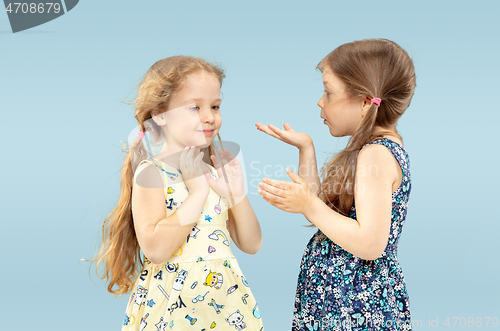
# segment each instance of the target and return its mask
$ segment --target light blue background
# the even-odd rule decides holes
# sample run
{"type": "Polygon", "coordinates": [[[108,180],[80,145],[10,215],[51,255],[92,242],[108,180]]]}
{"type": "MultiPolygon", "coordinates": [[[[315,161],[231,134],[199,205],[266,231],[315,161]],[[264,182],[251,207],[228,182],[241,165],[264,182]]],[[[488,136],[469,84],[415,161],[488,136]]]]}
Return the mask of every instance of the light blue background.
{"type": "MultiPolygon", "coordinates": [[[[410,156],[413,185],[407,219],[400,242],[399,258],[410,294],[412,321],[423,321],[415,330],[443,328],[446,317],[451,317],[482,318],[484,329],[487,317],[500,317],[499,265],[498,168],[499,82],[499,1],[430,1],[408,2],[396,1],[252,2],[190,2],[152,1],[82,1],[70,12],[57,19],[21,33],[12,34],[6,13],[0,13],[0,109],[2,117],[1,208],[2,239],[0,243],[2,293],[1,330],[119,330],[129,295],[117,299],[106,291],[104,282],[88,273],[88,263],[78,260],[92,257],[99,245],[101,223],[117,202],[119,190],[119,172],[122,160],[121,143],[136,124],[132,108],[119,102],[133,99],[133,88],[151,65],[159,59],[178,54],[197,56],[220,62],[227,72],[223,90],[221,138],[241,144],[249,181],[265,176],[258,173],[268,166],[266,175],[286,181],[282,168],[298,165],[298,150],[255,130],[254,123],[291,124],[295,130],[309,133],[314,140],[319,164],[323,164],[329,154],[345,147],[346,139],[332,138],[319,116],[317,102],[322,94],[321,73],[315,70],[316,63],[341,43],[378,36],[396,41],[413,56],[418,85],[411,105],[397,126],[410,156]]],[[[259,304],[266,330],[289,330],[300,258],[314,230],[300,226],[308,223],[303,216],[283,212],[262,201],[254,186],[250,188],[250,200],[260,219],[264,238],[262,249],[254,256],[234,251],[259,304]]]]}

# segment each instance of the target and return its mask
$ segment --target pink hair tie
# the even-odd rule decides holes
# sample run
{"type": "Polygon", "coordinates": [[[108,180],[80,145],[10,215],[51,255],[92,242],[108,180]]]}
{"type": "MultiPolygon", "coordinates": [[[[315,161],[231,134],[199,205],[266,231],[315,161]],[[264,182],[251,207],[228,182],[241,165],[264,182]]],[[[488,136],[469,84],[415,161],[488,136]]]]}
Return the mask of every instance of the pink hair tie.
{"type": "Polygon", "coordinates": [[[379,98],[374,98],[372,99],[371,100],[371,104],[375,103],[377,106],[378,107],[380,107],[381,99],[379,98]]]}
{"type": "Polygon", "coordinates": [[[145,132],[138,131],[137,133],[137,137],[141,138],[142,140],[143,136],[144,138],[145,132]]]}

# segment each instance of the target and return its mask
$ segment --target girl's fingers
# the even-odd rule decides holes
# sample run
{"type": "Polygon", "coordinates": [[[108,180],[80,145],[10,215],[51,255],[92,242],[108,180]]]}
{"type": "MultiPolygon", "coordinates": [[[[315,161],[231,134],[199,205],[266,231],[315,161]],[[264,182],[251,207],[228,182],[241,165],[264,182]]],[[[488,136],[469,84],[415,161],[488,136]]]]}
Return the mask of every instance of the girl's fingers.
{"type": "Polygon", "coordinates": [[[291,132],[295,132],[288,123],[284,123],[283,127],[284,127],[286,131],[291,132]]]}
{"type": "Polygon", "coordinates": [[[267,199],[274,202],[282,204],[286,202],[286,199],[282,197],[271,193],[267,191],[259,188],[257,192],[267,199]]]}
{"type": "Polygon", "coordinates": [[[186,160],[188,164],[191,163],[192,159],[193,152],[193,148],[192,147],[188,147],[188,149],[186,155],[186,160]]]}
{"type": "Polygon", "coordinates": [[[279,209],[284,210],[285,206],[285,205],[275,201],[269,199],[264,196],[263,195],[263,199],[275,207],[279,209]]]}
{"type": "Polygon", "coordinates": [[[195,157],[194,164],[198,167],[200,168],[198,169],[202,169],[202,160],[204,153],[205,152],[200,152],[196,158],[195,157]]]}
{"type": "Polygon", "coordinates": [[[224,152],[229,164],[233,167],[237,168],[239,165],[239,163],[237,159],[229,150],[225,150],[224,152]]]}
{"type": "Polygon", "coordinates": [[[219,159],[215,155],[211,155],[211,159],[213,162],[216,169],[219,169],[221,165],[221,163],[219,159]]]}
{"type": "Polygon", "coordinates": [[[181,168],[186,169],[186,158],[188,150],[188,147],[186,147],[182,152],[180,158],[180,167],[183,167],[181,168]]]}
{"type": "Polygon", "coordinates": [[[289,184],[291,183],[284,181],[280,181],[272,179],[267,178],[263,178],[263,182],[276,188],[278,188],[282,190],[285,190],[289,188],[289,184]]]}
{"type": "Polygon", "coordinates": [[[258,184],[259,185],[261,189],[267,192],[280,197],[285,197],[285,192],[283,189],[272,186],[262,182],[258,184]]]}
{"type": "Polygon", "coordinates": [[[291,136],[289,135],[294,132],[292,131],[284,131],[274,126],[271,127],[271,125],[270,125],[271,129],[278,135],[279,139],[287,143],[290,143],[291,136]]]}
{"type": "Polygon", "coordinates": [[[257,129],[265,133],[272,135],[274,134],[267,125],[264,125],[260,123],[256,123],[256,125],[257,129]]]}
{"type": "Polygon", "coordinates": [[[188,153],[187,156],[187,165],[191,168],[189,169],[194,170],[199,167],[198,166],[196,163],[196,158],[194,154],[195,149],[194,146],[190,148],[188,153]]]}
{"type": "Polygon", "coordinates": [[[223,152],[227,159],[228,158],[230,160],[231,160],[235,157],[234,156],[230,151],[226,149],[226,150],[223,151],[223,152]]]}
{"type": "Polygon", "coordinates": [[[235,157],[234,157],[231,162],[231,165],[234,169],[239,171],[240,169],[240,165],[239,160],[235,157]]]}
{"type": "Polygon", "coordinates": [[[228,163],[227,159],[224,154],[224,153],[221,149],[217,149],[217,152],[220,158],[222,163],[224,166],[228,163]]]}
{"type": "Polygon", "coordinates": [[[270,123],[269,127],[271,130],[279,136],[281,137],[281,136],[283,132],[282,130],[278,128],[271,124],[270,123]]]}
{"type": "Polygon", "coordinates": [[[278,139],[280,139],[280,138],[276,133],[269,129],[269,127],[259,123],[256,124],[258,130],[259,130],[278,139]]]}

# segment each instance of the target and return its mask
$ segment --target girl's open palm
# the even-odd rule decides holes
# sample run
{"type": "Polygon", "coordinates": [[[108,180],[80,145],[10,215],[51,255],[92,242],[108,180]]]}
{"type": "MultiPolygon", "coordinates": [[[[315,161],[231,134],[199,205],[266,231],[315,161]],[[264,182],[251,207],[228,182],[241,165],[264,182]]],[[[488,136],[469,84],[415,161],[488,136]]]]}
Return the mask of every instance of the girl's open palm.
{"type": "Polygon", "coordinates": [[[260,123],[256,123],[257,129],[270,135],[286,143],[296,147],[300,150],[307,147],[313,143],[309,135],[299,132],[295,132],[287,122],[283,126],[285,130],[282,130],[271,124],[267,126],[260,123]]]}
{"type": "Polygon", "coordinates": [[[214,163],[219,178],[216,180],[210,176],[210,174],[206,173],[206,177],[211,188],[222,196],[226,196],[230,203],[232,199],[236,203],[245,196],[243,175],[239,161],[232,153],[227,150],[223,151],[217,148],[217,152],[220,157],[220,161],[216,156],[212,155],[211,159],[214,163]]]}

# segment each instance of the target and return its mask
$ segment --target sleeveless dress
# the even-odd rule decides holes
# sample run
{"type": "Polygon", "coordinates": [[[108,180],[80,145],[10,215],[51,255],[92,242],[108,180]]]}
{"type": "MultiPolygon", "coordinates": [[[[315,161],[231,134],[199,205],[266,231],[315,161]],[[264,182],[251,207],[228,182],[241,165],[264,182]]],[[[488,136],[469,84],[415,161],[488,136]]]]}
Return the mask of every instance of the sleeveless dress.
{"type": "MultiPolygon", "coordinates": [[[[198,220],[182,245],[167,261],[161,264],[154,264],[145,257],[140,275],[136,281],[127,306],[122,331],[205,330],[263,330],[262,319],[254,297],[244,276],[232,252],[228,227],[227,199],[211,189],[198,220]]],[[[176,211],[188,195],[188,190],[183,181],[181,172],[160,160],[152,159],[141,161],[155,165],[161,174],[165,191],[167,217],[176,211]]],[[[217,171],[209,164],[213,178],[217,180],[217,171]]]]}
{"type": "MultiPolygon", "coordinates": [[[[403,147],[389,139],[383,138],[367,144],[380,144],[386,146],[392,153],[401,167],[403,176],[401,185],[392,195],[392,207],[391,228],[387,246],[381,256],[375,260],[365,260],[357,257],[342,248],[318,231],[313,235],[305,249],[301,262],[292,323],[292,331],[331,330],[411,330],[411,323],[409,307],[409,299],[402,271],[397,259],[397,247],[407,213],[408,204],[411,187],[411,180],[409,168],[409,156],[403,147]]],[[[350,218],[356,219],[356,211],[354,201],[350,213],[350,218]]]]}

